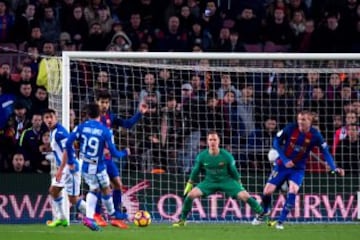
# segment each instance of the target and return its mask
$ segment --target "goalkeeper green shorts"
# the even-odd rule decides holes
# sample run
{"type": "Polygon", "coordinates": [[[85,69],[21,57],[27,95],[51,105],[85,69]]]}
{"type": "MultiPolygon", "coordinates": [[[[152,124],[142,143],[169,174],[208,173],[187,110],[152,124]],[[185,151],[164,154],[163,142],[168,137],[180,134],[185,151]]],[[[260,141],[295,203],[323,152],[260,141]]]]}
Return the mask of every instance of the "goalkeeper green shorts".
{"type": "Polygon", "coordinates": [[[199,183],[196,187],[200,189],[204,196],[207,196],[215,193],[216,192],[224,192],[226,196],[230,197],[237,198],[238,193],[246,190],[238,181],[231,179],[228,180],[220,182],[213,182],[205,180],[199,183]]]}

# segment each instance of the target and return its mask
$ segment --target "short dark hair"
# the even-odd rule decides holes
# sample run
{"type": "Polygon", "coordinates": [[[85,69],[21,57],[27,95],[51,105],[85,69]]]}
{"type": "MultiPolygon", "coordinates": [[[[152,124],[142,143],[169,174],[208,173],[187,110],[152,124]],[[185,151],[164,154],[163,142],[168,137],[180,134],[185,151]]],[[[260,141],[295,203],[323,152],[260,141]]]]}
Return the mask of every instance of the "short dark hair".
{"type": "Polygon", "coordinates": [[[52,114],[56,115],[56,111],[53,109],[49,108],[42,111],[42,113],[43,117],[45,114],[52,114]]]}
{"type": "Polygon", "coordinates": [[[101,99],[109,99],[109,100],[111,99],[111,95],[108,91],[104,90],[97,92],[96,98],[96,102],[97,101],[101,99]]]}
{"type": "Polygon", "coordinates": [[[212,135],[214,134],[219,136],[219,135],[217,131],[212,129],[213,130],[210,130],[207,132],[207,136],[212,135]]]}
{"type": "Polygon", "coordinates": [[[100,111],[99,106],[95,103],[90,103],[85,106],[85,111],[87,115],[88,118],[93,119],[94,119],[100,116],[100,111]]]}

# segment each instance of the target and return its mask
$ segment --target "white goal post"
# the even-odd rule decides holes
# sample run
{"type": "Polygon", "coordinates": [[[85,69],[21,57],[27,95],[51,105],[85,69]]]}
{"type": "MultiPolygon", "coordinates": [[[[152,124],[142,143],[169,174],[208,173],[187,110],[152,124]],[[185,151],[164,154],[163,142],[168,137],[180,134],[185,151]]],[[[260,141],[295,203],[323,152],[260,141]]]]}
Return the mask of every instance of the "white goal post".
{"type": "MultiPolygon", "coordinates": [[[[165,68],[174,69],[180,69],[181,71],[192,72],[199,70],[199,66],[191,65],[188,61],[199,61],[205,59],[211,61],[226,61],[230,62],[233,60],[238,64],[226,66],[222,65],[206,66],[202,68],[221,74],[225,72],[240,73],[245,76],[254,73],[264,74],[281,73],[287,78],[297,74],[306,74],[313,71],[325,74],[335,73],[360,74],[360,54],[345,53],[331,54],[314,53],[310,54],[290,53],[213,53],[171,52],[85,52],[76,51],[62,53],[62,72],[61,109],[56,110],[61,111],[62,123],[66,128],[70,130],[71,77],[71,61],[87,61],[91,64],[103,63],[110,65],[120,65],[130,68],[135,67],[153,68],[157,70],[165,68]],[[284,68],[270,67],[261,65],[264,62],[281,61],[288,66],[284,68]],[[337,66],[328,67],[317,64],[317,62],[338,61],[344,63],[337,66]],[[294,66],[292,62],[303,62],[311,61],[316,62],[313,66],[307,64],[294,66]],[[158,60],[153,66],[152,60],[158,60]]],[[[344,180],[325,174],[316,174],[305,183],[301,195],[297,200],[297,205],[290,219],[296,222],[309,221],[342,222],[360,218],[359,180],[356,174],[344,180]],[[325,194],[319,194],[315,191],[321,187],[325,194]],[[342,189],[342,184],[345,188],[338,194],[331,191],[342,189]]],[[[182,201],[181,196],[175,194],[183,187],[184,181],[188,176],[188,172],[174,175],[149,175],[143,172],[136,172],[136,179],[131,179],[126,182],[145,192],[138,198],[146,203],[139,203],[144,208],[148,209],[155,219],[160,221],[167,220],[174,220],[179,214],[179,207],[182,201]],[[154,184],[150,181],[155,181],[156,189],[146,189],[147,184],[154,184]],[[167,184],[160,188],[156,184],[167,180],[167,184]],[[176,186],[176,191],[170,188],[176,186]],[[157,193],[156,197],[150,196],[157,193]],[[140,183],[139,179],[145,180],[140,183]],[[168,203],[172,207],[167,207],[168,203]]],[[[249,220],[250,210],[243,205],[244,210],[238,210],[239,206],[222,196],[216,195],[209,197],[208,205],[200,201],[195,203],[192,211],[194,215],[193,220],[249,220]],[[217,200],[224,202],[217,206],[217,200]]],[[[267,173],[259,173],[255,170],[241,169],[245,172],[243,176],[245,184],[255,196],[259,198],[267,173]]],[[[278,215],[280,208],[284,202],[284,198],[279,195],[274,204],[274,208],[278,215]]],[[[262,149],[264,153],[271,149],[262,149]]],[[[261,88],[266,84],[261,82],[261,88]]],[[[295,82],[294,85],[301,84],[295,82]]]]}

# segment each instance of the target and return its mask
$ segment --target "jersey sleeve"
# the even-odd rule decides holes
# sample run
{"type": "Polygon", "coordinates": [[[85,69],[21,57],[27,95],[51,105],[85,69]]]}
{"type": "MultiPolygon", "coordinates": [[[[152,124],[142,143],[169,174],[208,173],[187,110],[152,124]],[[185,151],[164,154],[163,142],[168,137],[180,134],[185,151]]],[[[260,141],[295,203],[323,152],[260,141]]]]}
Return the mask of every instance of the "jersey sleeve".
{"type": "Polygon", "coordinates": [[[201,158],[201,154],[198,154],[195,160],[195,163],[190,175],[189,180],[193,182],[195,182],[198,178],[198,176],[200,172],[201,166],[202,168],[201,158]]]}
{"type": "Polygon", "coordinates": [[[294,125],[290,124],[283,129],[276,133],[276,135],[273,141],[273,147],[278,151],[280,158],[284,164],[284,166],[287,162],[291,161],[286,157],[283,147],[283,141],[289,137],[290,135],[291,129],[294,127],[292,126],[294,125]]]}
{"type": "Polygon", "coordinates": [[[58,145],[59,146],[60,146],[61,151],[64,151],[66,147],[67,137],[68,139],[69,134],[62,130],[60,131],[58,131],[55,136],[55,140],[58,145]]]}
{"type": "Polygon", "coordinates": [[[79,134],[78,132],[78,128],[75,128],[73,132],[68,136],[66,143],[66,149],[68,157],[68,164],[71,165],[75,163],[75,159],[74,157],[75,153],[73,148],[73,144],[76,139],[77,139],[79,134]]]}
{"type": "Polygon", "coordinates": [[[141,118],[142,114],[139,112],[128,119],[123,119],[118,117],[114,117],[113,122],[116,126],[118,126],[123,127],[128,129],[134,126],[141,118]]]}
{"type": "Polygon", "coordinates": [[[326,161],[330,167],[330,168],[333,172],[336,168],[336,166],[333,158],[329,151],[329,149],[328,145],[319,131],[317,131],[315,135],[316,137],[315,145],[318,146],[323,154],[326,161]]]}
{"type": "Polygon", "coordinates": [[[237,180],[237,181],[241,179],[241,176],[239,172],[236,167],[236,163],[234,157],[228,152],[226,152],[226,154],[228,158],[228,167],[230,175],[231,177],[232,175],[233,179],[237,180]]]}

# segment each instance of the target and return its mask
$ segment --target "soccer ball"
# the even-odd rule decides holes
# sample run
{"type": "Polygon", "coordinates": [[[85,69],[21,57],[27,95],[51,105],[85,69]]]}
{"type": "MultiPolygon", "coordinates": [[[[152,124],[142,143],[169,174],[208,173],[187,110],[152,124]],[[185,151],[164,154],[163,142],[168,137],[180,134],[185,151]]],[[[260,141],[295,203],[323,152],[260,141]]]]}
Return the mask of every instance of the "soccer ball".
{"type": "Polygon", "coordinates": [[[149,212],[144,210],[140,210],[136,212],[134,216],[134,224],[139,227],[147,227],[151,222],[151,216],[149,212]]]}

